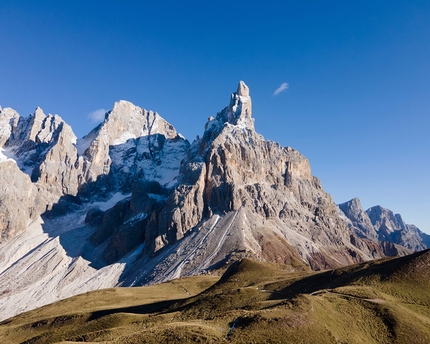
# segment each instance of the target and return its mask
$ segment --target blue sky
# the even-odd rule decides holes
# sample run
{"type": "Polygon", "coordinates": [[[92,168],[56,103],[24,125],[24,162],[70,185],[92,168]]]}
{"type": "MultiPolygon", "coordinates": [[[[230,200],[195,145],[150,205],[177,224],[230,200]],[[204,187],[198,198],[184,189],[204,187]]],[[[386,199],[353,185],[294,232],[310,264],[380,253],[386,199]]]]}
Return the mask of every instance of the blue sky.
{"type": "Polygon", "coordinates": [[[125,99],[147,109],[157,111],[191,141],[202,132],[206,119],[226,106],[239,81],[244,79],[251,91],[256,130],[266,138],[296,148],[310,160],[313,174],[320,178],[325,189],[339,203],[358,196],[365,208],[379,204],[401,214],[405,220],[430,233],[430,185],[429,181],[430,155],[430,1],[235,1],[34,1],[0,1],[0,106],[15,108],[24,117],[40,106],[47,113],[58,113],[72,126],[77,136],[82,137],[95,126],[89,114],[100,109],[110,109],[115,101],[125,99]],[[281,93],[273,94],[284,82],[289,85],[281,93]]]}

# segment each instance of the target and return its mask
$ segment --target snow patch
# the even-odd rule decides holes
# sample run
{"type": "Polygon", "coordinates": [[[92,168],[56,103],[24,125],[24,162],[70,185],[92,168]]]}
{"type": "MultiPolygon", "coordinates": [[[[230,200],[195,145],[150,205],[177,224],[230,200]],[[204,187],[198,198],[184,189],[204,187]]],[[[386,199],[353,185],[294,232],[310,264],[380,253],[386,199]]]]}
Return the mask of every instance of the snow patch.
{"type": "Polygon", "coordinates": [[[7,161],[12,161],[16,163],[17,158],[16,157],[11,150],[0,148],[0,163],[7,161]]]}
{"type": "Polygon", "coordinates": [[[156,194],[148,193],[148,196],[153,199],[157,201],[158,202],[162,202],[166,200],[166,197],[161,195],[156,194]]]}
{"type": "Polygon", "coordinates": [[[105,201],[92,202],[91,205],[99,208],[100,210],[105,211],[111,208],[117,203],[121,201],[131,197],[131,193],[125,195],[120,192],[116,192],[118,193],[113,194],[109,200],[105,201]]]}
{"type": "Polygon", "coordinates": [[[145,213],[140,213],[136,215],[127,220],[124,224],[126,224],[140,221],[144,219],[149,215],[145,213]]]}
{"type": "Polygon", "coordinates": [[[132,139],[136,139],[136,135],[133,134],[133,133],[126,131],[117,139],[111,144],[114,146],[124,144],[128,141],[132,139]]]}

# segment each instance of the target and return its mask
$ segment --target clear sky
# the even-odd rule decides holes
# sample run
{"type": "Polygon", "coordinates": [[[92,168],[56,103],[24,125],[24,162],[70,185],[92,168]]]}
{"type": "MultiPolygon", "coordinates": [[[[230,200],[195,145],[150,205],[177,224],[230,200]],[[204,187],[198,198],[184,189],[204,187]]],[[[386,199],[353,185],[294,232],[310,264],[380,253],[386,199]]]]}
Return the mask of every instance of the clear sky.
{"type": "Polygon", "coordinates": [[[378,204],[401,214],[407,223],[413,223],[430,234],[430,1],[363,0],[337,1],[121,1],[97,0],[43,1],[0,0],[0,106],[13,108],[26,117],[39,105],[47,113],[57,113],[71,125],[79,138],[87,134],[96,124],[91,113],[101,109],[110,110],[115,100],[126,99],[142,107],[156,111],[191,141],[202,133],[206,119],[226,106],[239,81],[244,79],[251,91],[256,130],[266,138],[297,149],[310,160],[313,174],[320,178],[324,188],[338,204],[358,196],[365,208],[378,204]],[[275,94],[284,83],[289,85],[275,94]]]}

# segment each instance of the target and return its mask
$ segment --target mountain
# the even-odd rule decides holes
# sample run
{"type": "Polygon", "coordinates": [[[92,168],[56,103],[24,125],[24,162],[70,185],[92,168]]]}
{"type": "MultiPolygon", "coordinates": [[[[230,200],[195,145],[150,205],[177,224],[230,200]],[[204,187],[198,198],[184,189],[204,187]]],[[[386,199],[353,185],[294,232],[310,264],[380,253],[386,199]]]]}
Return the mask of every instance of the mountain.
{"type": "Polygon", "coordinates": [[[39,107],[29,118],[22,118],[12,109],[3,109],[0,113],[1,154],[0,159],[0,232],[0,312],[2,319],[76,294],[107,287],[145,285],[168,281],[179,277],[213,273],[243,258],[288,264],[298,271],[308,267],[314,270],[329,269],[392,255],[405,255],[413,251],[389,241],[380,241],[373,229],[353,224],[323,189],[318,178],[312,176],[309,161],[296,150],[265,139],[255,131],[250,91],[242,81],[231,96],[229,105],[206,123],[203,135],[190,145],[174,128],[157,114],[121,100],[107,113],[103,122],[82,139],[77,139],[72,130],[58,115],[45,115],[39,107]]]}
{"type": "Polygon", "coordinates": [[[355,198],[347,202],[338,205],[351,222],[352,227],[360,237],[365,237],[377,241],[388,242],[403,246],[414,251],[419,251],[430,247],[430,236],[424,233],[414,225],[409,225],[404,222],[400,214],[395,214],[390,210],[382,207],[378,205],[370,208],[364,211],[358,198],[355,198]]]}
{"type": "MultiPolygon", "coordinates": [[[[3,109],[0,114],[2,148],[0,158],[0,228],[1,234],[0,257],[0,302],[1,316],[4,317],[85,291],[116,285],[124,267],[124,262],[108,266],[102,255],[90,242],[95,228],[91,227],[100,215],[120,201],[130,204],[130,216],[123,222],[132,229],[139,227],[144,219],[139,213],[142,204],[134,201],[144,189],[131,195],[131,190],[145,178],[150,180],[159,193],[165,192],[159,183],[167,184],[178,174],[180,163],[190,145],[174,128],[156,113],[138,107],[120,100],[106,116],[104,122],[79,141],[71,129],[59,116],[45,115],[39,107],[29,118],[23,118],[10,108],[3,109]]],[[[130,235],[129,243],[133,249],[142,244],[130,235]]],[[[156,204],[163,195],[150,195],[148,202],[156,204]]],[[[108,227],[116,225],[107,220],[114,208],[104,217],[108,227]]],[[[124,244],[119,249],[131,249],[124,244]]]]}
{"type": "Polygon", "coordinates": [[[126,101],[118,101],[107,115],[105,121],[83,138],[78,140],[70,127],[57,115],[45,115],[39,107],[27,118],[23,118],[9,107],[0,111],[1,143],[2,151],[0,156],[2,175],[5,179],[0,196],[2,200],[13,194],[26,194],[25,199],[14,197],[15,203],[1,202],[4,209],[0,231],[4,241],[25,230],[27,220],[34,220],[38,215],[53,209],[67,211],[67,207],[83,200],[118,191],[129,192],[134,181],[143,178],[165,183],[171,181],[177,173],[181,159],[185,156],[189,143],[177,133],[173,126],[160,117],[157,113],[140,108],[126,101]],[[18,172],[17,166],[24,174],[29,176],[34,186],[28,187],[29,178],[18,172]],[[22,181],[21,183],[11,181],[17,174],[22,181]],[[24,216],[17,216],[15,211],[25,212],[24,216]],[[10,184],[21,190],[9,189],[10,184]],[[32,190],[27,196],[28,189],[32,190]]]}
{"type": "Polygon", "coordinates": [[[248,343],[424,343],[430,340],[430,316],[428,310],[430,306],[430,252],[429,250],[398,258],[388,258],[322,272],[305,271],[295,272],[292,266],[243,259],[232,264],[221,278],[206,275],[183,278],[150,287],[105,289],[76,296],[12,318],[0,323],[0,338],[2,342],[15,343],[92,342],[115,343],[206,343],[217,342],[248,343]]]}

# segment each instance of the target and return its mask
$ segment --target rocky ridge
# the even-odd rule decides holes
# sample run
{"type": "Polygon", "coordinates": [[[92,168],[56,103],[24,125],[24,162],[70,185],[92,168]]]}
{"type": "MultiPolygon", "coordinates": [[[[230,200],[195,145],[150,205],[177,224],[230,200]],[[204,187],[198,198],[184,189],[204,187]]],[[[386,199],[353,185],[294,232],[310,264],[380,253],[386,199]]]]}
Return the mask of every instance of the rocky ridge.
{"type": "Polygon", "coordinates": [[[23,118],[15,111],[9,108],[2,109],[0,113],[0,144],[1,152],[0,161],[5,161],[0,166],[3,182],[0,191],[1,207],[3,215],[0,221],[0,231],[4,240],[12,238],[12,234],[24,231],[27,223],[46,211],[54,210],[63,214],[84,200],[97,198],[118,191],[130,191],[135,180],[144,178],[153,180],[164,184],[170,182],[178,172],[180,162],[190,144],[177,133],[174,127],[154,112],[145,110],[125,101],[118,101],[106,116],[105,121],[82,139],[78,140],[70,127],[57,115],[45,115],[39,107],[27,118],[23,118]],[[31,182],[25,175],[31,177],[31,182]]]}
{"type": "Polygon", "coordinates": [[[370,208],[365,212],[358,197],[346,202],[338,205],[351,222],[351,226],[359,236],[370,238],[374,241],[390,242],[407,248],[414,251],[420,251],[430,247],[430,236],[424,233],[414,225],[409,225],[404,222],[400,214],[395,214],[390,210],[382,207],[378,205],[370,208]]]}

